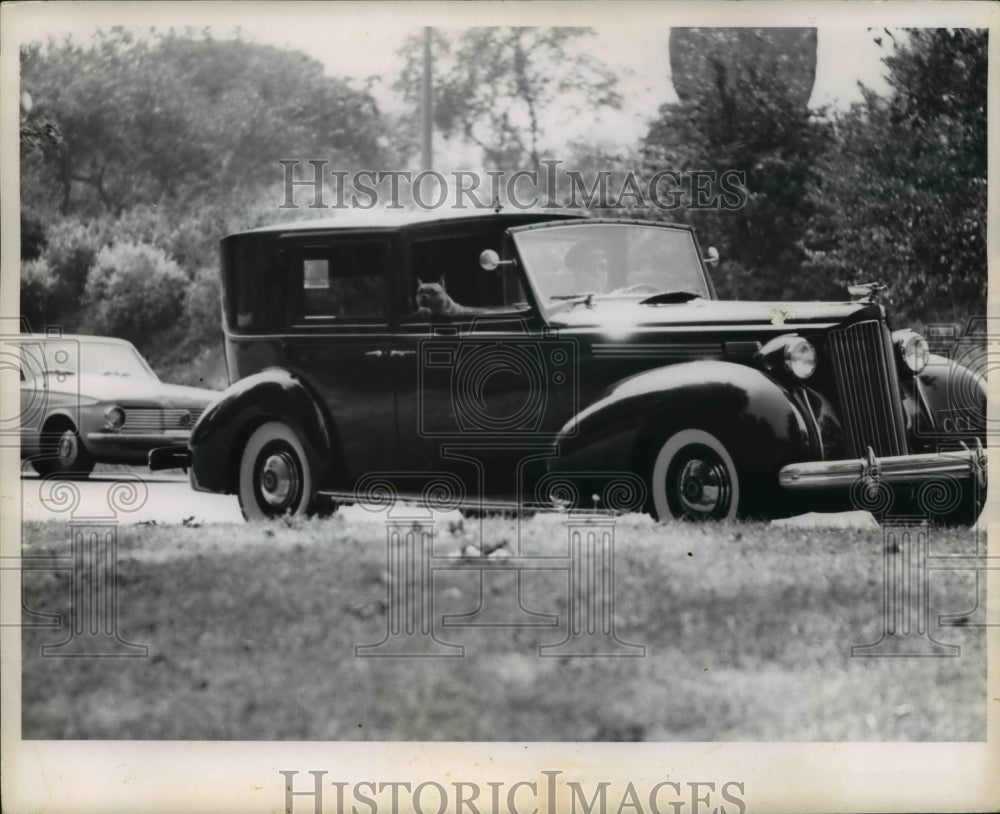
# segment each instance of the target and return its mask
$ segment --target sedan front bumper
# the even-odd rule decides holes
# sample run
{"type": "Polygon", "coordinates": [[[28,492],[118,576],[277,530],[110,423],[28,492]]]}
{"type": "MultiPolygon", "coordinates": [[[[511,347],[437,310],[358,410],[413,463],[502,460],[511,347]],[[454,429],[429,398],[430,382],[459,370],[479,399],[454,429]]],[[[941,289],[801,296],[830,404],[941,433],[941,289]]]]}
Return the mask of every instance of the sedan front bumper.
{"type": "Polygon", "coordinates": [[[858,482],[919,483],[943,477],[975,479],[980,487],[986,487],[987,457],[978,440],[975,449],[968,448],[943,452],[877,458],[870,447],[867,458],[831,461],[817,461],[786,465],[779,471],[779,484],[785,489],[796,490],[849,488],[858,482]]]}

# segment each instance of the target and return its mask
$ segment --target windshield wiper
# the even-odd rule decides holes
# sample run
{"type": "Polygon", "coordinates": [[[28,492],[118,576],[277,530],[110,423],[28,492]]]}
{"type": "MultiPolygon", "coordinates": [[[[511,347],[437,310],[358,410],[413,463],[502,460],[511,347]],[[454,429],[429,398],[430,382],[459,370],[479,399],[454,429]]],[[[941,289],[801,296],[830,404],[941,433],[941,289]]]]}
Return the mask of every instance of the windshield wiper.
{"type": "Polygon", "coordinates": [[[566,295],[553,295],[548,299],[560,301],[565,301],[573,305],[583,303],[589,308],[593,308],[593,299],[596,295],[596,292],[588,292],[584,293],[578,293],[566,295]]]}
{"type": "Polygon", "coordinates": [[[703,298],[703,294],[682,290],[669,291],[661,292],[641,300],[639,304],[649,304],[651,305],[660,304],[683,303],[695,299],[703,298]]]}

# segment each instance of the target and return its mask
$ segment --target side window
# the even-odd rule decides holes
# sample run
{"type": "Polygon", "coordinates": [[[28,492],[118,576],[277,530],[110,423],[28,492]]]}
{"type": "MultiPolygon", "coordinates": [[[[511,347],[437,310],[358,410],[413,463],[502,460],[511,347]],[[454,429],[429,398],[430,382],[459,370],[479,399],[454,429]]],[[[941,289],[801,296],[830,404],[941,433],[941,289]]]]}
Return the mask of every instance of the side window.
{"type": "Polygon", "coordinates": [[[405,319],[433,319],[479,315],[519,313],[528,309],[526,296],[517,276],[503,271],[484,271],[480,265],[479,256],[484,249],[491,248],[499,251],[500,235],[483,233],[426,240],[414,243],[412,251],[412,277],[401,293],[405,298],[401,308],[405,319]]]}
{"type": "Polygon", "coordinates": [[[386,247],[382,242],[360,242],[322,246],[316,245],[303,247],[297,265],[298,294],[294,307],[293,322],[307,323],[348,321],[354,322],[385,321],[387,312],[387,298],[386,247]]]}

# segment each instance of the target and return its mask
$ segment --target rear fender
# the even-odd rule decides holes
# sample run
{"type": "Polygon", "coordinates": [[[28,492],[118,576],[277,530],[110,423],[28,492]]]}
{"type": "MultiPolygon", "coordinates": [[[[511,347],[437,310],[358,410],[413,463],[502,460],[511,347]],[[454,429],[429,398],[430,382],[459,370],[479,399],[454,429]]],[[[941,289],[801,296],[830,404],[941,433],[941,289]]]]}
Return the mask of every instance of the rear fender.
{"type": "Polygon", "coordinates": [[[192,431],[190,442],[192,453],[192,476],[199,489],[232,494],[238,489],[237,477],[239,461],[245,443],[255,429],[268,421],[280,421],[292,427],[299,435],[316,483],[325,485],[333,469],[339,447],[332,422],[321,406],[321,401],[311,386],[297,375],[280,368],[270,368],[235,383],[222,393],[204,412],[192,431]]]}

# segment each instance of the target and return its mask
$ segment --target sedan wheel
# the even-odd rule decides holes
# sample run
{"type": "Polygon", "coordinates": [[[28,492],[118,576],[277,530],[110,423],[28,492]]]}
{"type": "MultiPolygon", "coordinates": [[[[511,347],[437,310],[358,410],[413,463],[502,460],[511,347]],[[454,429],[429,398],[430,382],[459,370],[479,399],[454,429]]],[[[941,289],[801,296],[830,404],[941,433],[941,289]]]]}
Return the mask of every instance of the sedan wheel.
{"type": "Polygon", "coordinates": [[[735,519],[738,515],[740,497],[739,480],[732,458],[719,440],[709,433],[699,430],[685,430],[670,437],[661,447],[653,465],[651,487],[654,517],[659,520],[674,518],[697,521],[735,519]]]}
{"type": "Polygon", "coordinates": [[[241,459],[239,475],[239,503],[245,518],[253,522],[286,515],[305,515],[311,501],[313,486],[307,459],[300,441],[292,429],[280,422],[270,422],[258,428],[248,440],[241,459]]]}
{"type": "Polygon", "coordinates": [[[42,440],[42,450],[44,457],[32,461],[33,468],[41,475],[59,474],[68,477],[86,477],[93,470],[95,462],[83,445],[78,433],[73,427],[64,425],[58,429],[44,434],[42,440]]]}

